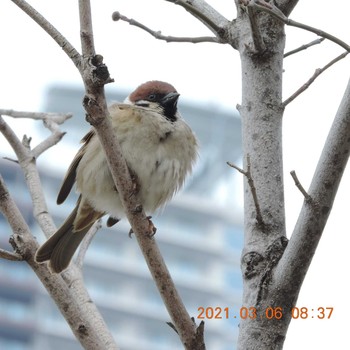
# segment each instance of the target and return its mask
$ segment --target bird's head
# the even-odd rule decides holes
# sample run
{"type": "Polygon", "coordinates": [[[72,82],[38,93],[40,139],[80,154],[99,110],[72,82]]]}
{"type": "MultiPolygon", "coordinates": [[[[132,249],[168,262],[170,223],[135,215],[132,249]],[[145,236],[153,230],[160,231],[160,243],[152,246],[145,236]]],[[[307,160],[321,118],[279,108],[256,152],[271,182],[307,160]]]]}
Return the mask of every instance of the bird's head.
{"type": "Polygon", "coordinates": [[[141,107],[153,109],[163,114],[165,118],[172,122],[176,121],[178,117],[177,110],[177,102],[180,95],[172,85],[168,83],[160,81],[149,81],[139,86],[134,92],[129,95],[125,101],[126,103],[130,103],[141,107]]]}

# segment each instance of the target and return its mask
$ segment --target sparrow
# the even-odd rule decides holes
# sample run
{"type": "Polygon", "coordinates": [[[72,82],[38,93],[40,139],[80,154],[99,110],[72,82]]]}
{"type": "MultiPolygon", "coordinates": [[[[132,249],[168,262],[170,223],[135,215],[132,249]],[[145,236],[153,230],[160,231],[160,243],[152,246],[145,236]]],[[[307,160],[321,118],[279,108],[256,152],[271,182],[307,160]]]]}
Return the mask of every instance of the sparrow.
{"type": "MultiPolygon", "coordinates": [[[[148,81],[140,86],[125,99],[124,103],[114,103],[109,108],[112,127],[131,173],[137,180],[137,187],[141,204],[147,214],[151,214],[159,208],[164,206],[183,185],[186,177],[191,172],[198,155],[198,142],[191,129],[181,116],[178,110],[177,105],[179,94],[171,84],[160,81],[148,81]]],[[[76,189],[79,195],[75,208],[61,226],[37,251],[35,257],[36,262],[41,263],[49,260],[50,271],[57,274],[67,268],[74,254],[84,237],[95,222],[105,215],[110,215],[106,226],[112,226],[125,216],[125,212],[108,167],[104,151],[93,127],[82,140],[83,144],[73,160],[65,176],[57,198],[57,204],[63,203],[76,182],[76,189]]]]}

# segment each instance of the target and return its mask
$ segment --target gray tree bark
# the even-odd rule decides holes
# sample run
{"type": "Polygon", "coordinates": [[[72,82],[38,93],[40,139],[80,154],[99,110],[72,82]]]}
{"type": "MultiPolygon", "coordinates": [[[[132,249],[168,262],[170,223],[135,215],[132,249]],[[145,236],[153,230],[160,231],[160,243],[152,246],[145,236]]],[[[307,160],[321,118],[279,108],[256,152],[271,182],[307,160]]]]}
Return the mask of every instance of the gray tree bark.
{"type": "Polygon", "coordinates": [[[203,0],[191,1],[191,8],[175,1],[208,27],[220,41],[230,45],[240,53],[242,76],[242,102],[238,107],[242,120],[242,132],[244,169],[240,171],[245,175],[244,188],[244,245],[241,264],[243,279],[243,292],[242,305],[248,313],[240,320],[238,350],[261,350],[282,349],[291,318],[292,309],[296,303],[300,289],[325,226],[350,152],[350,130],[349,125],[350,105],[349,101],[350,87],[347,88],[325,145],[309,191],[302,190],[305,200],[289,244],[286,237],[283,177],[282,129],[283,112],[287,104],[282,102],[282,88],[283,60],[285,40],[284,25],[292,25],[315,33],[335,42],[349,51],[349,46],[332,35],[288,19],[289,15],[297,4],[297,0],[278,0],[274,1],[252,0],[236,0],[237,10],[237,18],[230,22],[223,20],[214,8],[210,8],[203,0]]]}

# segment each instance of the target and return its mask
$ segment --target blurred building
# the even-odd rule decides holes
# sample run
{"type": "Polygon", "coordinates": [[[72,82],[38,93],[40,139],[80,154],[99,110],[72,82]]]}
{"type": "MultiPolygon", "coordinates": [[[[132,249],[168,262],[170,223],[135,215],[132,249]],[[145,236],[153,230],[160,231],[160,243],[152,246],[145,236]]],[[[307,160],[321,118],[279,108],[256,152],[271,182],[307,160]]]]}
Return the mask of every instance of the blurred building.
{"type": "MultiPolygon", "coordinates": [[[[200,308],[228,307],[231,312],[228,320],[223,312],[220,319],[205,319],[207,349],[232,350],[238,333],[238,319],[231,316],[239,309],[241,292],[240,253],[243,243],[242,227],[237,206],[237,183],[242,181],[226,163],[227,159],[235,163],[241,158],[240,122],[237,117],[223,111],[212,113],[216,109],[193,104],[179,103],[181,112],[199,138],[201,146],[200,160],[184,189],[162,212],[152,218],[158,230],[156,238],[168,267],[191,316],[197,318],[200,308]]],[[[125,220],[110,229],[103,228],[95,237],[87,253],[84,268],[84,278],[93,301],[97,304],[118,344],[124,350],[154,350],[183,349],[176,334],[166,323],[169,318],[135,240],[128,237],[129,225],[125,220]]],[[[56,307],[34,274],[24,262],[12,262],[1,259],[0,264],[0,349],[13,350],[70,350],[81,349],[56,307]]],[[[58,158],[67,158],[66,168],[79,146],[77,142],[89,128],[84,121],[84,115],[81,103],[83,92],[79,89],[56,86],[49,89],[46,96],[44,110],[54,112],[73,112],[75,116],[60,128],[68,133],[45,160],[41,170],[42,181],[50,210],[58,226],[75,204],[76,196],[72,193],[64,205],[56,206],[55,201],[65,170],[50,170],[58,158]],[[71,154],[62,156],[62,150],[71,154]]],[[[15,163],[0,159],[0,172],[37,239],[43,243],[44,238],[33,218],[31,203],[20,169],[15,163]]],[[[4,219],[0,214],[0,247],[10,249],[8,241],[11,232],[4,219]]],[[[128,93],[111,93],[107,99],[122,101],[128,93]]]]}

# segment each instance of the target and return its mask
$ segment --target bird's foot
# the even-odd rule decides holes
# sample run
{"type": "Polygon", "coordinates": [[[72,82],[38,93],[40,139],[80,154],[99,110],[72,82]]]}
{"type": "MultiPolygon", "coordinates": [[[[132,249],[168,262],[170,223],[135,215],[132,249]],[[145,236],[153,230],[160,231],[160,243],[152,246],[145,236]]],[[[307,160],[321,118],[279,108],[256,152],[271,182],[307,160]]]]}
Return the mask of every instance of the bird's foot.
{"type": "MultiPolygon", "coordinates": [[[[150,237],[153,237],[155,234],[157,230],[157,228],[156,228],[151,220],[152,216],[147,216],[147,218],[149,225],[149,231],[147,232],[150,232],[150,237]]],[[[134,232],[132,228],[131,227],[128,234],[129,238],[132,238],[132,235],[134,232]]]]}

